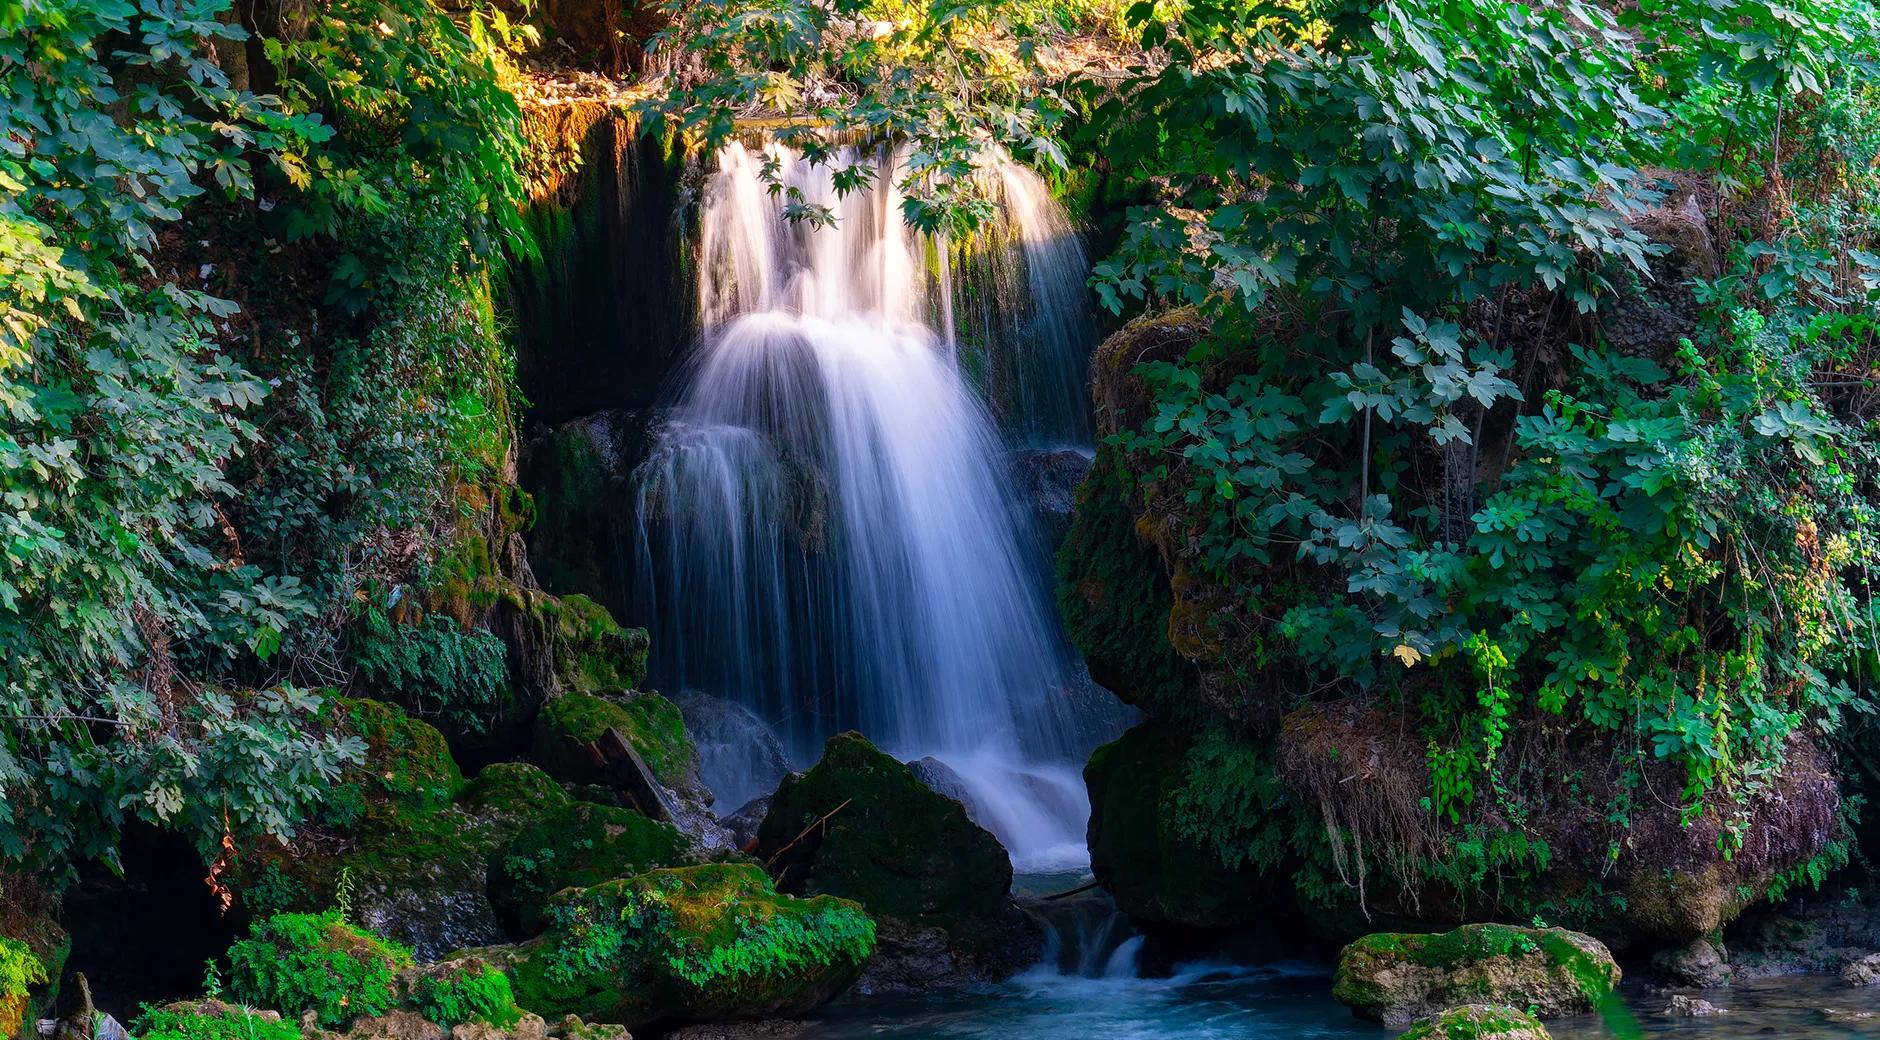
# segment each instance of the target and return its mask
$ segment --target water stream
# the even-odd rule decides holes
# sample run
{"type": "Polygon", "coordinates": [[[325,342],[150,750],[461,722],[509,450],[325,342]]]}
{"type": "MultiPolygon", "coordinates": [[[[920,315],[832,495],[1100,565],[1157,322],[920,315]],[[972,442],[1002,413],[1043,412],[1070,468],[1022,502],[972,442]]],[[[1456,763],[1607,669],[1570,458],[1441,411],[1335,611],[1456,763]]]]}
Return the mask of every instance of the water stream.
{"type": "MultiPolygon", "coordinates": [[[[977,819],[1000,838],[1020,868],[1046,869],[1083,861],[1087,802],[1079,772],[1088,752],[1122,724],[1122,708],[1092,713],[1075,695],[1083,674],[1055,619],[1041,537],[1015,487],[1006,453],[1020,446],[1074,442],[1088,434],[1084,389],[1089,343],[1084,261],[1068,223],[1034,174],[1001,164],[981,174],[998,210],[986,233],[961,247],[907,229],[888,156],[849,152],[836,164],[812,164],[781,148],[726,147],[704,196],[698,271],[703,340],[636,476],[638,614],[654,624],[652,675],[663,690],[701,692],[745,706],[773,730],[796,765],[811,764],[828,734],[853,727],[902,759],[933,757],[955,775],[977,819]],[[835,166],[873,161],[874,183],[845,194],[836,190],[835,166]],[[825,208],[833,222],[787,219],[790,204],[825,208]],[[1015,417],[1002,425],[988,401],[1003,395],[1015,417]],[[1011,301],[991,317],[972,308],[989,298],[1011,301]],[[966,369],[1001,370],[976,387],[966,369]]],[[[750,794],[752,780],[724,799],[750,794]]]]}
{"type": "MultiPolygon", "coordinates": [[[[1388,1040],[1399,1032],[1357,1019],[1331,996],[1331,978],[1322,966],[1291,964],[1245,965],[1203,960],[1183,965],[1164,978],[1093,978],[1040,969],[996,987],[938,998],[838,1003],[800,1036],[801,1040],[1011,1040],[1388,1040]]],[[[1760,980],[1701,995],[1728,1013],[1707,1017],[1666,1017],[1667,997],[1634,989],[1625,993],[1629,1020],[1610,1024],[1591,1014],[1548,1022],[1553,1040],[1739,1040],[1757,1036],[1788,1040],[1849,1040],[1880,1035],[1880,991],[1855,989],[1828,977],[1760,980]]]]}

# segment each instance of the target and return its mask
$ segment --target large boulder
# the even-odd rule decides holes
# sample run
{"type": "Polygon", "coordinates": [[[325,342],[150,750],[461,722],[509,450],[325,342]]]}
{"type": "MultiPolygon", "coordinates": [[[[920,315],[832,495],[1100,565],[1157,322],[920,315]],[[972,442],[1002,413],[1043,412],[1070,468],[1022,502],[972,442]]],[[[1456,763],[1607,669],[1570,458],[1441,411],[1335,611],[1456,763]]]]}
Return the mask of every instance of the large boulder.
{"type": "Polygon", "coordinates": [[[856,900],[882,921],[883,957],[867,987],[874,991],[901,990],[1009,975],[1035,961],[1042,937],[1010,898],[1012,870],[1008,855],[991,834],[972,822],[959,802],[934,792],[901,763],[852,732],[828,739],[821,762],[807,772],[786,779],[775,794],[758,833],[755,853],[787,892],[834,895],[856,900]],[[898,952],[926,966],[918,969],[896,963],[898,952]],[[944,955],[935,956],[936,932],[944,955]]]}
{"type": "Polygon", "coordinates": [[[691,858],[690,841],[672,825],[652,820],[631,809],[585,803],[559,805],[522,829],[490,858],[488,893],[499,920],[517,939],[538,935],[547,925],[545,914],[550,896],[566,888],[583,888],[655,868],[681,865],[691,858]]]}
{"type": "Polygon", "coordinates": [[[1352,942],[1341,952],[1332,994],[1360,1016],[1398,1027],[1463,1004],[1509,1005],[1527,1008],[1542,1019],[1588,1012],[1613,996],[1621,973],[1606,946],[1588,936],[1562,929],[1532,929],[1489,924],[1475,924],[1436,934],[1377,933],[1352,942]]]}
{"type": "Polygon", "coordinates": [[[1088,836],[1093,874],[1115,899],[1118,907],[1142,926],[1198,931],[1235,929],[1268,921],[1289,900],[1254,868],[1229,869],[1215,852],[1175,825],[1167,814],[1169,792],[1183,781],[1187,738],[1170,727],[1146,722],[1129,730],[1121,738],[1095,750],[1084,772],[1091,808],[1088,836]]]}
{"type": "Polygon", "coordinates": [[[1548,1031],[1532,1014],[1515,1007],[1480,1004],[1472,1004],[1450,1009],[1418,1021],[1397,1040],[1551,1040],[1548,1031]]]}
{"type": "Polygon", "coordinates": [[[874,923],[856,903],[827,896],[798,898],[778,893],[759,866],[727,863],[658,870],[556,895],[544,914],[550,926],[541,937],[519,945],[470,951],[466,954],[507,973],[518,1005],[552,1021],[568,1015],[629,1026],[791,1015],[810,1011],[848,988],[861,973],[875,947],[874,923]]]}

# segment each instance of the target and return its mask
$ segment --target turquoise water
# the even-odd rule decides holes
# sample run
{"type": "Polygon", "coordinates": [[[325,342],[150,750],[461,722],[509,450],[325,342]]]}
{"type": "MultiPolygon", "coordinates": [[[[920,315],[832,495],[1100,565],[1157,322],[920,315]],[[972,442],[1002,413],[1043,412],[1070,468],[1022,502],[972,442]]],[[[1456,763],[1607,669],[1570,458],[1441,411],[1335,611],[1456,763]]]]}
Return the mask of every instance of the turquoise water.
{"type": "MultiPolygon", "coordinates": [[[[1147,1040],[1165,1038],[1214,1040],[1389,1040],[1394,1031],[1355,1019],[1330,996],[1330,978],[1323,968],[1287,965],[1254,967],[1206,963],[1186,966],[1170,979],[1091,979],[1034,973],[981,991],[936,998],[855,1001],[832,1007],[803,1038],[817,1040],[979,1040],[1147,1040]]],[[[1836,979],[1800,978],[1750,982],[1701,995],[1730,1013],[1701,1019],[1660,1017],[1668,998],[1644,993],[1628,994],[1637,1030],[1610,1027],[1590,1016],[1547,1023],[1555,1040],[1624,1040],[1627,1036],[1722,1040],[1841,1040],[1880,1037],[1880,993],[1849,988],[1836,979]]]]}

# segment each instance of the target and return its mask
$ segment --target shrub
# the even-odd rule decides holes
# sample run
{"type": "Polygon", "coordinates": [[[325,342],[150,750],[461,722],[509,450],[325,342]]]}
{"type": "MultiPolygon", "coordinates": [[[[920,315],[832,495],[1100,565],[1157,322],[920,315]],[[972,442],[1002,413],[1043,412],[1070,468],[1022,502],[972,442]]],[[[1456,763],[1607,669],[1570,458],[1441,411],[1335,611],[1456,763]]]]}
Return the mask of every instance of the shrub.
{"type": "Polygon", "coordinates": [[[300,1031],[294,1023],[262,1015],[250,1009],[207,1001],[197,1004],[181,1004],[158,1008],[147,1008],[134,1025],[132,1033],[141,1040],[299,1040],[300,1031]]]}
{"type": "Polygon", "coordinates": [[[396,1005],[395,973],[413,962],[410,950],[347,923],[337,911],[320,914],[280,914],[254,923],[250,938],[235,943],[229,950],[232,990],[240,1000],[292,1014],[313,1010],[321,1025],[331,1028],[343,1026],[355,1015],[380,1015],[396,1005]]]}
{"type": "Polygon", "coordinates": [[[521,1017],[521,1009],[516,1006],[508,977],[497,969],[485,966],[479,971],[460,968],[443,975],[420,978],[414,986],[409,1003],[427,1019],[446,1027],[473,1021],[483,1022],[503,1029],[511,1028],[521,1017]]]}

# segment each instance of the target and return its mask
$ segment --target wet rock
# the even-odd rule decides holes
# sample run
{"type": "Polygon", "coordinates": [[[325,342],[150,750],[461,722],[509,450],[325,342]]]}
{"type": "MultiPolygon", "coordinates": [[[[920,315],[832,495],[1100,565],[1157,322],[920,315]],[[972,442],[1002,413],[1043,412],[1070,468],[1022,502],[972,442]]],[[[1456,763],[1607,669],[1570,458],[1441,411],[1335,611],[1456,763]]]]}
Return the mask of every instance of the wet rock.
{"type": "Polygon", "coordinates": [[[1705,939],[1698,939],[1678,948],[1659,952],[1653,959],[1653,966],[1665,975],[1673,984],[1703,989],[1717,988],[1729,985],[1733,973],[1724,948],[1705,939]]]}
{"type": "Polygon", "coordinates": [[[1050,548],[1057,546],[1071,526],[1076,489],[1091,467],[1091,455],[1075,449],[1026,449],[1012,452],[1009,459],[1015,486],[1025,502],[1030,506],[1034,520],[1050,548]]]}
{"type": "Polygon", "coordinates": [[[1527,1012],[1515,1007],[1483,1004],[1471,1004],[1446,1010],[1417,1021],[1398,1040],[1550,1040],[1550,1035],[1542,1024],[1527,1012]]]}
{"type": "Polygon", "coordinates": [[[1822,1008],[1821,1013],[1824,1020],[1832,1024],[1841,1025],[1850,1025],[1872,1021],[1880,1018],[1880,1012],[1858,1009],[1836,1008],[1822,1008]]]}
{"type": "Polygon", "coordinates": [[[773,796],[766,794],[747,803],[729,816],[721,819],[721,825],[731,834],[733,847],[745,850],[756,841],[758,831],[769,809],[773,796]]]}
{"type": "Polygon", "coordinates": [[[1850,985],[1861,987],[1880,985],[1880,953],[1874,953],[1850,962],[1842,969],[1841,978],[1850,985]]]}
{"type": "Polygon", "coordinates": [[[815,1028],[816,1023],[802,1020],[768,1020],[752,1022],[713,1023],[689,1026],[667,1034],[665,1040],[795,1040],[808,1034],[815,1028]]]}
{"type": "Polygon", "coordinates": [[[678,866],[692,859],[689,841],[675,828],[629,809],[585,803],[573,803],[554,808],[524,828],[491,857],[489,868],[489,895],[498,918],[514,938],[529,938],[546,928],[543,913],[551,896],[566,888],[582,888],[660,867],[678,866]]]}
{"type": "Polygon", "coordinates": [[[927,987],[1008,976],[1035,962],[1042,945],[1042,933],[1010,900],[1012,872],[1010,857],[991,834],[971,821],[961,804],[926,787],[908,767],[873,747],[860,734],[846,733],[829,738],[821,762],[803,774],[783,781],[758,832],[756,855],[773,872],[781,889],[795,893],[836,895],[858,901],[878,918],[893,918],[898,927],[886,927],[874,977],[883,990],[930,971],[927,987]],[[946,934],[950,960],[930,957],[925,933],[932,928],[946,934]],[[904,955],[908,962],[895,968],[886,963],[904,955]]]}
{"type": "Polygon", "coordinates": [[[1531,929],[1479,923],[1438,934],[1379,933],[1362,938],[1341,951],[1332,994],[1360,1016],[1398,1027],[1448,1007],[1469,1003],[1506,1004],[1529,1008],[1542,1019],[1586,1012],[1616,988],[1621,973],[1605,946],[1589,936],[1560,929],[1531,929]]]}
{"type": "Polygon", "coordinates": [[[548,931],[527,943],[465,951],[507,973],[518,1005],[551,1020],[574,1014],[589,1022],[611,1022],[638,1029],[642,1024],[785,1016],[806,1013],[847,989],[860,975],[874,948],[874,924],[856,903],[827,896],[800,899],[778,893],[760,867],[744,862],[658,870],[556,895],[547,910],[548,931]]]}
{"type": "Polygon", "coordinates": [[[1706,1000],[1688,995],[1678,994],[1671,996],[1667,1007],[1659,1013],[1660,1017],[1681,1018],[1706,1017],[1729,1014],[1728,1009],[1717,1006],[1706,1000]]]}
{"type": "Polygon", "coordinates": [[[1276,906],[1290,905],[1290,895],[1252,869],[1229,870],[1212,851],[1192,841],[1163,819],[1168,790],[1182,780],[1186,738],[1171,728],[1146,723],[1130,730],[1117,741],[1096,749],[1084,771],[1091,807],[1088,839],[1093,873],[1122,911],[1145,925],[1197,930],[1230,930],[1271,920],[1276,906]]]}
{"type": "Polygon", "coordinates": [[[981,820],[978,808],[968,787],[959,774],[944,762],[930,755],[907,763],[908,768],[919,781],[935,792],[960,803],[968,815],[976,824],[981,820]]]}
{"type": "Polygon", "coordinates": [[[574,1015],[566,1015],[549,1027],[548,1034],[554,1040],[632,1040],[631,1034],[624,1026],[610,1023],[588,1023],[574,1015]]]}
{"type": "Polygon", "coordinates": [[[698,752],[700,779],[711,789],[720,805],[741,806],[774,791],[780,781],[792,771],[790,762],[773,730],[758,716],[743,705],[696,691],[686,691],[673,699],[683,717],[685,728],[698,752]]]}

